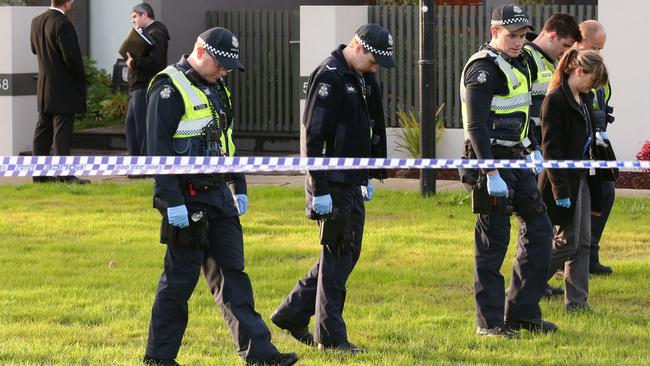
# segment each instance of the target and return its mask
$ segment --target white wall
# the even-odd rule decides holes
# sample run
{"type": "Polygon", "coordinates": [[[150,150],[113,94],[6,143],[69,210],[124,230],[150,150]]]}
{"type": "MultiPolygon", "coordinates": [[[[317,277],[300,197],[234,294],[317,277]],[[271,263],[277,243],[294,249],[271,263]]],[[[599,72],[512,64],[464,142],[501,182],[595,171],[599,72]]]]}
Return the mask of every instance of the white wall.
{"type": "MultiPolygon", "coordinates": [[[[6,7],[0,7],[0,60],[0,74],[15,74],[38,73],[37,57],[31,53],[30,38],[31,19],[45,11],[47,7],[6,7]]],[[[0,96],[0,148],[0,155],[15,155],[23,151],[29,151],[32,147],[32,138],[37,118],[36,95],[28,96],[0,96]]]]}
{"type": "Polygon", "coordinates": [[[641,148],[644,141],[650,140],[650,114],[648,110],[648,94],[647,89],[650,84],[650,72],[646,66],[647,62],[650,58],[650,50],[647,46],[647,37],[642,25],[646,24],[648,15],[650,11],[650,1],[642,0],[632,0],[624,2],[626,6],[621,6],[622,2],[618,0],[600,0],[598,12],[599,20],[605,27],[607,34],[607,40],[603,53],[607,65],[612,86],[612,95],[611,104],[614,108],[615,122],[608,126],[608,133],[612,141],[618,160],[636,160],[636,155],[641,148]]]}
{"type": "Polygon", "coordinates": [[[90,20],[90,57],[97,61],[97,66],[106,70],[111,74],[116,60],[121,57],[118,52],[123,40],[131,26],[131,11],[134,6],[142,2],[138,0],[90,0],[89,4],[90,20]]]}

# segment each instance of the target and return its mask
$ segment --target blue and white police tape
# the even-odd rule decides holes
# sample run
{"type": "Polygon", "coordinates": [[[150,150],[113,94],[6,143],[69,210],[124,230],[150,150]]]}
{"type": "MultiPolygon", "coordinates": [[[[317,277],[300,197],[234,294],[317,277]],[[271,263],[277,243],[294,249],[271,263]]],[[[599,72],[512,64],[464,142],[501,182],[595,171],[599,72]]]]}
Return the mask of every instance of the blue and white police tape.
{"type": "Polygon", "coordinates": [[[486,169],[501,168],[511,169],[540,168],[570,169],[583,168],[615,168],[632,170],[643,169],[650,169],[650,161],[553,161],[495,160],[429,159],[383,159],[361,158],[311,158],[289,157],[172,157],[168,156],[156,157],[116,156],[2,156],[0,160],[0,177],[57,176],[93,176],[187,174],[240,172],[281,172],[311,170],[374,169],[382,168],[391,169],[435,169],[482,168],[486,169]]]}

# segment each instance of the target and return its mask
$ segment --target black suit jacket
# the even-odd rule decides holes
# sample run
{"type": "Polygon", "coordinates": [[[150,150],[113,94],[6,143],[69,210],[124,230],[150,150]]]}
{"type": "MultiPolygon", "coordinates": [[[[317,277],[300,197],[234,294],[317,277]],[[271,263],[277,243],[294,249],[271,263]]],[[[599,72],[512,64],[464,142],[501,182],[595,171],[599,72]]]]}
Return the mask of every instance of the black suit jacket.
{"type": "Polygon", "coordinates": [[[86,112],[86,82],[85,71],[77,36],[73,25],[65,15],[56,10],[51,9],[31,20],[31,50],[38,57],[39,71],[37,89],[38,113],[66,114],[81,113],[86,112]]]}

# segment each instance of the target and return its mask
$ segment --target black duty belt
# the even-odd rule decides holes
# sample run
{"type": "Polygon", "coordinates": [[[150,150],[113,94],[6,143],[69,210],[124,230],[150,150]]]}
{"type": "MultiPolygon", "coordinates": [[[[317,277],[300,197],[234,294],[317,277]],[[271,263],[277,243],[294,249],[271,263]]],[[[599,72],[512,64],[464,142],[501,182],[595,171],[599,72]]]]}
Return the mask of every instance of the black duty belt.
{"type": "Polygon", "coordinates": [[[181,190],[187,190],[191,196],[195,196],[197,192],[208,192],[220,187],[225,184],[229,183],[230,180],[228,175],[224,174],[212,174],[212,175],[184,177],[180,179],[181,190]]]}
{"type": "Polygon", "coordinates": [[[495,159],[521,159],[525,158],[526,153],[526,149],[521,146],[512,146],[492,145],[491,147],[494,160],[495,159]]]}

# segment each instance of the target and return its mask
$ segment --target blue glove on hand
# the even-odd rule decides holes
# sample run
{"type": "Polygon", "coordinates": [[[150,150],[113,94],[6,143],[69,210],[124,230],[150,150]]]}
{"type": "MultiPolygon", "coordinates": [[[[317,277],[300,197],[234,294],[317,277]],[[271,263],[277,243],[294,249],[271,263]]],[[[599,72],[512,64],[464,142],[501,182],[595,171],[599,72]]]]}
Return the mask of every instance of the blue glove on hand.
{"type": "Polygon", "coordinates": [[[369,201],[373,199],[374,197],[374,187],[371,181],[369,180],[367,186],[361,186],[362,198],[363,196],[364,201],[369,201]]]}
{"type": "Polygon", "coordinates": [[[181,206],[169,207],[168,206],[167,211],[168,221],[170,225],[179,227],[180,228],[184,228],[189,226],[188,211],[186,205],[179,205],[181,206]]]}
{"type": "Polygon", "coordinates": [[[599,131],[598,133],[603,140],[609,140],[609,139],[608,135],[606,131],[599,131]]]}
{"type": "MultiPolygon", "coordinates": [[[[542,153],[538,150],[534,150],[531,154],[525,156],[527,161],[539,162],[543,161],[542,153]]],[[[540,175],[543,170],[543,168],[539,168],[535,167],[531,168],[532,172],[536,175],[540,175]]]]}
{"type": "Polygon", "coordinates": [[[317,214],[322,215],[326,215],[331,213],[333,206],[331,197],[328,193],[327,195],[312,197],[312,205],[313,209],[317,214]]]}
{"type": "Polygon", "coordinates": [[[492,175],[487,175],[487,186],[488,192],[490,196],[501,197],[507,197],[508,191],[508,187],[504,180],[499,176],[501,175],[497,172],[492,175]]]}
{"type": "Polygon", "coordinates": [[[571,206],[571,202],[570,198],[561,198],[563,199],[559,199],[555,200],[557,206],[565,208],[570,208],[571,206]]]}
{"type": "Polygon", "coordinates": [[[236,203],[237,208],[240,216],[247,212],[249,204],[248,201],[247,195],[243,194],[238,194],[234,196],[236,203]]]}

